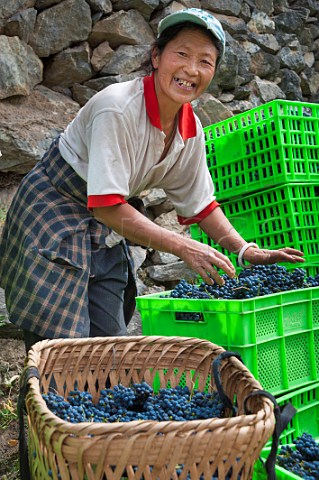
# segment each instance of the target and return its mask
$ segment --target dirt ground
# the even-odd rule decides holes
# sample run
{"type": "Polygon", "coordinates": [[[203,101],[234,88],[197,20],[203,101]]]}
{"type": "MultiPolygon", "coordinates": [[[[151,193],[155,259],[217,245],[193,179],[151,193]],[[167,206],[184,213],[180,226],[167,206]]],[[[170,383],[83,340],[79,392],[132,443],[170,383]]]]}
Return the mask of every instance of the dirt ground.
{"type": "Polygon", "coordinates": [[[5,338],[0,340],[0,414],[3,418],[0,418],[0,424],[6,423],[6,418],[3,412],[8,412],[7,420],[12,419],[6,429],[0,429],[0,478],[3,480],[14,480],[19,478],[18,473],[18,456],[19,446],[18,441],[19,431],[17,418],[15,418],[17,401],[19,389],[19,376],[24,366],[25,354],[24,344],[22,340],[5,338]],[[12,411],[12,414],[8,413],[12,411]]]}

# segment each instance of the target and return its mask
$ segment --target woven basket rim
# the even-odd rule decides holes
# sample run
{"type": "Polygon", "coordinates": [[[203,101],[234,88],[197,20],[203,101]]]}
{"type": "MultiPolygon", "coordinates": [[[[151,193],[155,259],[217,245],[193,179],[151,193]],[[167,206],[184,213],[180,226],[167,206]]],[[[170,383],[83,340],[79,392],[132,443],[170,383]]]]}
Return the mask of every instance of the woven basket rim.
{"type": "MultiPolygon", "coordinates": [[[[265,414],[268,417],[273,409],[273,405],[271,401],[264,397],[262,400],[263,407],[257,413],[243,414],[231,417],[215,418],[178,421],[174,420],[170,421],[141,420],[137,420],[126,422],[87,422],[73,423],[62,419],[56,415],[48,408],[40,390],[40,380],[34,377],[28,380],[30,389],[28,395],[32,395],[31,402],[41,410],[41,414],[45,416],[46,422],[50,423],[54,423],[54,428],[58,433],[69,434],[73,434],[79,437],[86,436],[96,431],[95,436],[107,433],[124,433],[130,428],[140,426],[139,433],[142,433],[148,429],[157,427],[164,431],[167,427],[189,430],[197,429],[202,430],[211,428],[230,427],[234,424],[239,422],[243,424],[252,424],[265,414]]],[[[89,337],[77,339],[59,339],[43,340],[34,345],[29,352],[26,368],[32,366],[36,366],[33,357],[34,355],[52,347],[82,345],[94,342],[95,344],[116,343],[135,343],[138,341],[145,343],[163,343],[194,344],[194,339],[198,343],[198,347],[212,349],[220,349],[221,352],[225,351],[223,348],[205,339],[199,339],[192,337],[186,337],[138,336],[131,336],[129,337],[89,337]]],[[[261,389],[259,382],[252,376],[251,383],[252,391],[261,389]]],[[[239,362],[243,369],[250,373],[248,369],[244,365],[239,362]]]]}

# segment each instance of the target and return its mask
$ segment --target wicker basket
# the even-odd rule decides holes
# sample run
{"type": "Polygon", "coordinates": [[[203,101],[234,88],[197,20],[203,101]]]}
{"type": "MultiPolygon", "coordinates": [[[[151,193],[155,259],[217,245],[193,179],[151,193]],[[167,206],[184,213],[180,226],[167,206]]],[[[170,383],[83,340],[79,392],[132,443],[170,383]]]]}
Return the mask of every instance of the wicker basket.
{"type": "Polygon", "coordinates": [[[145,380],[148,384],[160,387],[183,385],[208,391],[216,389],[211,379],[211,364],[224,350],[208,341],[195,338],[137,336],[133,337],[119,337],[47,340],[37,343],[29,352],[26,369],[38,369],[40,381],[35,377],[28,379],[28,391],[25,402],[28,419],[28,441],[30,473],[32,479],[101,479],[114,480],[123,478],[134,479],[212,479],[214,474],[219,479],[248,479],[252,477],[253,467],[262,449],[273,433],[275,421],[272,401],[259,395],[253,396],[248,400],[250,415],[243,414],[243,403],[248,394],[262,388],[243,364],[234,356],[222,362],[220,376],[225,393],[233,401],[236,397],[238,409],[236,416],[179,422],[175,421],[134,421],[126,423],[71,423],[61,420],[48,409],[41,393],[46,393],[53,378],[58,393],[67,396],[77,382],[79,390],[88,390],[96,401],[100,391],[107,383],[111,388],[120,383],[125,386],[145,380]],[[183,465],[183,472],[177,476],[176,465],[183,465]]]}

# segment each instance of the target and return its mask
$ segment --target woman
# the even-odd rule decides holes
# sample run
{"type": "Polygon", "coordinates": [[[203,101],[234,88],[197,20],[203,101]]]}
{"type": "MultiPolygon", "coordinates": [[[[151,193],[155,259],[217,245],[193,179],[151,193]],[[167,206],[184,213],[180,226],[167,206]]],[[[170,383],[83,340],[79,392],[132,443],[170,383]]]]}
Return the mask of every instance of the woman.
{"type": "Polygon", "coordinates": [[[161,21],[158,28],[158,36],[151,50],[152,75],[109,87],[99,92],[86,104],[59,138],[55,140],[44,157],[22,181],[8,214],[1,245],[1,284],[5,291],[10,320],[24,329],[26,348],[42,338],[126,335],[126,326],[133,312],[135,295],[125,242],[110,243],[110,232],[114,231],[131,242],[177,255],[208,283],[224,283],[217,270],[221,269],[232,278],[236,270],[228,258],[211,247],[167,230],[151,222],[129,203],[130,199],[149,187],[163,188],[175,207],[180,223],[189,224],[197,222],[212,239],[231,252],[238,252],[240,263],[265,264],[303,261],[301,252],[290,248],[273,251],[259,249],[255,244],[247,244],[226,219],[215,198],[213,184],[206,166],[205,148],[201,125],[189,104],[207,89],[224,54],[225,36],[221,25],[211,14],[199,9],[190,8],[170,15],[161,21]]]}

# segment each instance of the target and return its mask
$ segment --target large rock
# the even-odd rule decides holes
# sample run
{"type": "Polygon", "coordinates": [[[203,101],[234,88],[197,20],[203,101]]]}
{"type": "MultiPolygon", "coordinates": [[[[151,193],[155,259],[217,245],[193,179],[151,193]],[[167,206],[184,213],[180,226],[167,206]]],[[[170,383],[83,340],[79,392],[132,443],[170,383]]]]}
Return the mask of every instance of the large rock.
{"type": "Polygon", "coordinates": [[[113,8],[114,11],[126,10],[135,9],[139,11],[148,22],[152,13],[155,9],[159,6],[160,2],[159,0],[112,0],[113,8]]]}
{"type": "Polygon", "coordinates": [[[147,61],[150,56],[150,47],[147,45],[121,45],[115,50],[114,54],[110,60],[101,70],[100,74],[105,75],[109,75],[128,74],[140,68],[142,63],[145,61],[147,61]]]}
{"type": "Polygon", "coordinates": [[[79,105],[69,98],[59,93],[54,92],[43,86],[37,86],[34,90],[32,94],[27,97],[13,97],[0,101],[0,142],[2,155],[0,158],[0,171],[5,172],[11,171],[22,174],[27,173],[34,164],[40,160],[52,141],[67,125],[74,117],[79,109],[79,105]]]}
{"type": "Polygon", "coordinates": [[[54,86],[71,87],[75,84],[84,82],[92,77],[93,71],[90,61],[90,49],[87,42],[85,42],[75,47],[66,49],[54,56],[53,61],[45,70],[44,75],[44,84],[50,87],[54,86]]]}
{"type": "Polygon", "coordinates": [[[24,43],[17,37],[8,37],[0,34],[0,93],[0,100],[15,95],[29,95],[35,85],[39,84],[42,80],[43,65],[41,61],[34,53],[31,47],[24,43]]]}
{"type": "Polygon", "coordinates": [[[91,31],[92,26],[91,11],[88,3],[84,0],[66,0],[43,11],[37,16],[35,28],[30,40],[30,44],[39,57],[47,57],[60,51],[68,47],[73,43],[83,41],[87,39],[91,31]]]}
{"type": "Polygon", "coordinates": [[[24,9],[31,8],[29,7],[34,7],[35,3],[36,0],[13,0],[5,1],[5,0],[0,3],[0,20],[5,20],[9,18],[13,15],[18,11],[24,9]]]}
{"type": "Polygon", "coordinates": [[[233,116],[232,112],[221,102],[217,99],[207,93],[202,95],[199,99],[195,100],[193,103],[194,110],[201,122],[203,127],[222,121],[233,116]]]}
{"type": "Polygon", "coordinates": [[[31,35],[33,31],[36,20],[37,10],[33,8],[28,9],[24,10],[15,14],[6,22],[4,30],[5,35],[10,36],[18,36],[22,40],[28,43],[31,35]]]}
{"type": "Polygon", "coordinates": [[[94,26],[91,34],[89,38],[90,45],[94,47],[107,40],[113,49],[123,44],[130,45],[150,45],[154,40],[154,35],[151,28],[140,13],[136,10],[129,10],[128,12],[122,11],[117,12],[110,16],[97,22],[94,26]]]}

